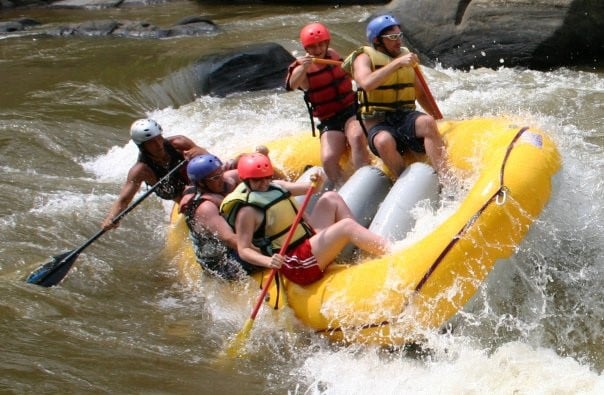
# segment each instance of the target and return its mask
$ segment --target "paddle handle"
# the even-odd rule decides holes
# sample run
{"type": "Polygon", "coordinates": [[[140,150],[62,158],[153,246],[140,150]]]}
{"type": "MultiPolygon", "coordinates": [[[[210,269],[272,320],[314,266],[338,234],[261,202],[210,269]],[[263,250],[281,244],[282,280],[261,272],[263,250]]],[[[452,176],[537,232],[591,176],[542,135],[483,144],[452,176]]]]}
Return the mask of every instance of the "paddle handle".
{"type": "Polygon", "coordinates": [[[332,65],[339,66],[343,63],[342,61],[330,59],[320,58],[313,57],[312,60],[313,63],[328,65],[332,65]]]}
{"type": "MultiPolygon", "coordinates": [[[[297,226],[299,223],[310,200],[316,185],[316,181],[312,181],[311,185],[306,193],[302,204],[290,228],[285,241],[281,247],[278,255],[284,255],[289,245],[297,226]]],[[[250,319],[254,321],[267,293],[270,285],[278,269],[272,269],[260,294],[251,313],[250,319]]]]}
{"type": "Polygon", "coordinates": [[[443,119],[442,113],[441,112],[433,96],[423,75],[417,64],[413,66],[413,68],[417,78],[424,91],[429,102],[433,109],[434,113],[434,117],[436,120],[443,119]]]}

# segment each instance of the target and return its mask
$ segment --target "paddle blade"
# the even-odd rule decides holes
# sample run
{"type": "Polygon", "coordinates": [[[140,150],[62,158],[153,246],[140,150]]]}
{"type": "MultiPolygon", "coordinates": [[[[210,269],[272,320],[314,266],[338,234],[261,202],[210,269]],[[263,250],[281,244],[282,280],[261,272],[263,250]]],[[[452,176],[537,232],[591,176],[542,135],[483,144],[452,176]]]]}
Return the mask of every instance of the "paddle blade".
{"type": "Polygon", "coordinates": [[[56,256],[55,256],[53,260],[45,264],[29,275],[26,280],[29,283],[47,287],[55,286],[63,279],[77,258],[80,253],[74,254],[75,249],[56,256]]]}
{"type": "Polygon", "coordinates": [[[249,318],[246,322],[241,331],[237,335],[230,343],[226,351],[227,356],[234,358],[238,357],[243,355],[243,349],[251,331],[254,321],[253,319],[249,318]]]}

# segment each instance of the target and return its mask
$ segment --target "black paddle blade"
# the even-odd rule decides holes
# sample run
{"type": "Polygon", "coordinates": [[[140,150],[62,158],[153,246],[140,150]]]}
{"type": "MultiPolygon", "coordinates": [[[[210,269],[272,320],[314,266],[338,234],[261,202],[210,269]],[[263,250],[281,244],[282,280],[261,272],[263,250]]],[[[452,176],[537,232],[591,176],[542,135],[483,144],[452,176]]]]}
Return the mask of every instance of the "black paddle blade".
{"type": "Polygon", "coordinates": [[[77,258],[79,253],[74,254],[75,249],[54,257],[53,261],[46,263],[28,276],[26,280],[29,283],[47,287],[55,286],[63,279],[77,258]]]}

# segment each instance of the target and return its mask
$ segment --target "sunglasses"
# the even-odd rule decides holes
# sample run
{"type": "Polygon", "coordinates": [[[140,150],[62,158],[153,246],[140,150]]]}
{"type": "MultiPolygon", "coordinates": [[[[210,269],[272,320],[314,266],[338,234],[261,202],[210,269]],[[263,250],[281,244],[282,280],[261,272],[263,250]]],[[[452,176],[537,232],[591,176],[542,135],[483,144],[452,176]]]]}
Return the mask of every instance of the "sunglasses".
{"type": "Polygon", "coordinates": [[[398,33],[382,35],[380,37],[388,39],[393,41],[397,40],[401,38],[403,33],[401,32],[398,33]]]}
{"type": "Polygon", "coordinates": [[[208,181],[215,181],[219,179],[223,176],[224,172],[225,171],[222,171],[217,174],[213,176],[209,177],[207,177],[203,180],[208,181]]]}

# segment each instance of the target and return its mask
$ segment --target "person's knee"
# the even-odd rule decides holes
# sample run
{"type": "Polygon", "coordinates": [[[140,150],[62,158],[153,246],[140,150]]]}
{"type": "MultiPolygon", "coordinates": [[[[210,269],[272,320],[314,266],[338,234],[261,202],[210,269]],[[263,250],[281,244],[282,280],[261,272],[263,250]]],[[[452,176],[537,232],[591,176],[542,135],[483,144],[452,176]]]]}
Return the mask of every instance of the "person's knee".
{"type": "Polygon", "coordinates": [[[416,133],[418,137],[428,138],[432,138],[438,136],[438,131],[436,122],[433,117],[427,115],[423,115],[418,117],[415,123],[416,133]]]}
{"type": "Polygon", "coordinates": [[[327,191],[321,195],[321,199],[328,200],[326,201],[336,202],[343,201],[342,197],[336,192],[334,191],[327,191]]]}
{"type": "Polygon", "coordinates": [[[373,143],[376,149],[379,153],[383,153],[396,149],[396,143],[393,137],[387,132],[381,132],[376,135],[373,140],[373,143]]]}
{"type": "Polygon", "coordinates": [[[323,154],[325,155],[322,155],[322,162],[324,167],[327,168],[331,168],[338,167],[339,163],[339,158],[338,156],[335,152],[331,151],[329,152],[323,154]]]}
{"type": "Polygon", "coordinates": [[[362,131],[359,132],[361,133],[352,132],[354,133],[349,133],[347,136],[348,142],[351,147],[362,147],[367,145],[367,141],[366,137],[362,131]]]}
{"type": "Polygon", "coordinates": [[[334,213],[338,210],[344,205],[346,204],[342,197],[337,192],[333,191],[325,191],[318,200],[314,207],[317,209],[321,209],[325,213],[329,212],[330,213],[334,213]]]}
{"type": "Polygon", "coordinates": [[[328,206],[332,211],[337,209],[340,205],[345,204],[343,199],[337,192],[333,191],[325,191],[321,196],[317,204],[321,203],[322,206],[328,206]]]}

